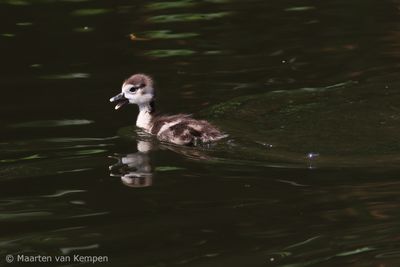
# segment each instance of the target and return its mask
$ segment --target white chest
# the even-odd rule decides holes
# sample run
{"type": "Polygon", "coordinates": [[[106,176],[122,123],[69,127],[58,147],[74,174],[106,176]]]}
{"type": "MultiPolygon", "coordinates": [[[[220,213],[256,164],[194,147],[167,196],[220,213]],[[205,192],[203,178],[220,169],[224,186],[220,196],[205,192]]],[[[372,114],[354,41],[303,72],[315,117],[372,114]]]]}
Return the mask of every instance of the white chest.
{"type": "Polygon", "coordinates": [[[140,110],[138,117],[137,116],[136,126],[142,128],[146,131],[149,132],[151,127],[151,122],[152,116],[148,110],[140,110]]]}

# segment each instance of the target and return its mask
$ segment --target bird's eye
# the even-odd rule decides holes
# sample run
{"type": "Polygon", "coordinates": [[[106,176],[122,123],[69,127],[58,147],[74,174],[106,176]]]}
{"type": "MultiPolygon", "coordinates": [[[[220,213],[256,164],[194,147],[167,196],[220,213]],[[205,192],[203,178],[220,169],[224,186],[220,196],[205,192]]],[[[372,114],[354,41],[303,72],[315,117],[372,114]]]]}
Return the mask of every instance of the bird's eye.
{"type": "Polygon", "coordinates": [[[141,83],[142,84],[136,84],[132,86],[129,90],[130,92],[134,92],[137,91],[137,90],[145,87],[145,84],[141,83]]]}
{"type": "Polygon", "coordinates": [[[139,88],[140,87],[134,86],[130,88],[129,91],[132,92],[136,92],[139,88]]]}

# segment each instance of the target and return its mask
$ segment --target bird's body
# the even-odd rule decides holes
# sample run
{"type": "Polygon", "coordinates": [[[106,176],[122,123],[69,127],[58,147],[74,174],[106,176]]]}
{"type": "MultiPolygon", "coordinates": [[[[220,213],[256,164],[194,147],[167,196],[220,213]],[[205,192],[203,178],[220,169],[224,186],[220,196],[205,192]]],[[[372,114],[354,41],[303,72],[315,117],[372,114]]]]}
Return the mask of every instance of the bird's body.
{"type": "Polygon", "coordinates": [[[228,135],[222,133],[219,129],[204,120],[197,120],[186,114],[181,114],[169,116],[156,116],[154,106],[154,94],[153,81],[149,76],[142,74],[134,74],[123,83],[122,92],[118,95],[110,99],[111,102],[118,102],[115,108],[118,109],[123,105],[127,103],[133,103],[138,105],[139,109],[139,113],[137,118],[136,125],[141,128],[146,132],[157,136],[160,141],[168,142],[180,145],[196,145],[200,143],[208,143],[220,140],[228,135]]]}

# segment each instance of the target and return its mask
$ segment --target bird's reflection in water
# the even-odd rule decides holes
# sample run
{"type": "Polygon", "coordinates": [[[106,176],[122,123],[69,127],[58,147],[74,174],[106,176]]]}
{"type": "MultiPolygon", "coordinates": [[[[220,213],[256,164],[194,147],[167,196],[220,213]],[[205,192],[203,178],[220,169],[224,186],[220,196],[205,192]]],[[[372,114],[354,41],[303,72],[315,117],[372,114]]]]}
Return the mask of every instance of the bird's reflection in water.
{"type": "Polygon", "coordinates": [[[110,157],[115,159],[119,162],[109,166],[110,174],[111,176],[120,177],[123,184],[124,184],[130,187],[137,188],[147,187],[153,185],[153,175],[151,166],[150,161],[149,153],[152,148],[152,143],[148,141],[138,141],[137,146],[138,152],[122,155],[114,154],[116,155],[110,157]]]}
{"type": "Polygon", "coordinates": [[[206,154],[210,146],[198,147],[190,147],[158,142],[159,141],[153,139],[147,134],[143,133],[140,131],[136,131],[137,141],[137,153],[121,154],[115,154],[109,157],[117,160],[117,163],[109,166],[110,176],[119,177],[124,185],[135,188],[144,188],[153,185],[153,172],[156,168],[151,166],[150,152],[159,149],[172,151],[192,160],[210,160],[213,158],[206,154]]]}

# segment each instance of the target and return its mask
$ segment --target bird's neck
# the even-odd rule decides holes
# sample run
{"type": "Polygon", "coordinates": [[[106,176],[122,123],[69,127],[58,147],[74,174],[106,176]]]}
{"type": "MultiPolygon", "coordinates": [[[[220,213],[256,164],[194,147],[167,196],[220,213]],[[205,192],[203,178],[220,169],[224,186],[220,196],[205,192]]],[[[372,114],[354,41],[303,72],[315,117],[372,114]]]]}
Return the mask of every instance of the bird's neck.
{"type": "Polygon", "coordinates": [[[136,126],[142,128],[146,131],[149,132],[151,128],[151,122],[153,117],[154,109],[150,103],[145,103],[147,104],[143,104],[139,105],[139,112],[136,123],[136,126]]]}

